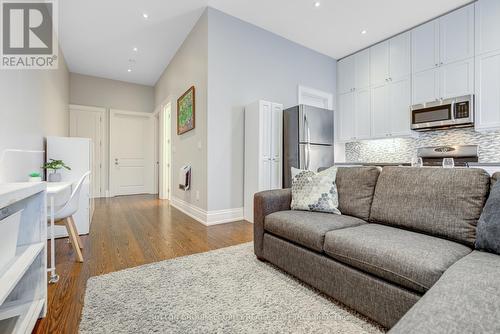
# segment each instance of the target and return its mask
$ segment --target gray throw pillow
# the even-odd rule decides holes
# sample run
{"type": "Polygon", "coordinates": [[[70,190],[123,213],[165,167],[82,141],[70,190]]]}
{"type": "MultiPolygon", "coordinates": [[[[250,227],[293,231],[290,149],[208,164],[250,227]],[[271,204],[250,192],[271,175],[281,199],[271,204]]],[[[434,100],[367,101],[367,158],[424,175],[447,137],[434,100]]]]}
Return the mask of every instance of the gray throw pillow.
{"type": "Polygon", "coordinates": [[[336,182],[337,167],[332,167],[319,173],[311,171],[303,171],[296,175],[292,180],[292,193],[291,210],[301,210],[341,214],[338,208],[338,196],[336,182]]]}
{"type": "Polygon", "coordinates": [[[495,253],[500,255],[500,182],[496,182],[491,189],[490,194],[483,209],[483,211],[478,222],[477,229],[477,233],[475,245],[477,249],[483,250],[495,253]]]}

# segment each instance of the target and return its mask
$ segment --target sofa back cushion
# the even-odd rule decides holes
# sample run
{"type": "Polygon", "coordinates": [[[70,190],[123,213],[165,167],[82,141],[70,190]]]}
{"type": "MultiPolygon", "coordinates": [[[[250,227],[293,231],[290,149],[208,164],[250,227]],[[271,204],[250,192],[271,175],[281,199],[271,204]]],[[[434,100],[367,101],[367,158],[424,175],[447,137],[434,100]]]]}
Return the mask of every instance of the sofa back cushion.
{"type": "Polygon", "coordinates": [[[457,241],[472,247],[476,237],[476,226],[489,192],[490,177],[484,170],[471,168],[454,168],[450,169],[436,168],[385,167],[380,174],[375,191],[370,217],[371,221],[404,228],[457,241]]]}
{"type": "Polygon", "coordinates": [[[370,166],[368,167],[339,167],[337,173],[336,181],[339,205],[338,208],[342,214],[348,215],[367,220],[369,219],[371,205],[372,205],[374,191],[381,169],[378,167],[370,166]]]}

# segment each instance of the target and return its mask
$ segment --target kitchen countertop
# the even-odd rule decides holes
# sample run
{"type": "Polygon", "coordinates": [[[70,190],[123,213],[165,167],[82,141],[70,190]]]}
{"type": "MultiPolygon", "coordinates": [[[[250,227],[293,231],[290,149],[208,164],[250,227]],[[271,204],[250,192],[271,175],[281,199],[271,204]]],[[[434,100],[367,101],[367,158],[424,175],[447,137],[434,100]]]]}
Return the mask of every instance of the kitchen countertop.
{"type": "Polygon", "coordinates": [[[338,166],[351,166],[355,165],[360,166],[382,166],[380,167],[389,166],[411,166],[411,163],[403,162],[398,163],[380,162],[344,162],[342,163],[336,163],[333,165],[338,166]]]}
{"type": "Polygon", "coordinates": [[[469,162],[469,166],[500,166],[500,162],[485,163],[481,163],[471,162],[470,164],[469,162]]]}

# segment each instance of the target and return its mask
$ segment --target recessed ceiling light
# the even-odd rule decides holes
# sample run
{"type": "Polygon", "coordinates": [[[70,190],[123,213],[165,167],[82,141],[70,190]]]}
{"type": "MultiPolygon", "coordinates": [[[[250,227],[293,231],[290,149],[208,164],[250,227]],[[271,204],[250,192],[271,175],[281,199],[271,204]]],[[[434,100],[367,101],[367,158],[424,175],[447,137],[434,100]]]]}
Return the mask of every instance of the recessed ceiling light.
{"type": "Polygon", "coordinates": [[[133,49],[134,52],[137,52],[138,50],[137,46],[136,48],[135,46],[133,49]]]}
{"type": "Polygon", "coordinates": [[[146,13],[144,13],[142,14],[144,19],[148,19],[149,17],[150,16],[146,13]]]}
{"type": "Polygon", "coordinates": [[[130,73],[131,71],[132,73],[132,68],[131,70],[130,68],[126,71],[130,73]]]}
{"type": "Polygon", "coordinates": [[[320,7],[321,3],[319,1],[315,1],[314,4],[315,7],[320,7]]]}
{"type": "Polygon", "coordinates": [[[363,35],[367,33],[367,30],[363,30],[362,29],[361,34],[363,34],[363,35]]]}

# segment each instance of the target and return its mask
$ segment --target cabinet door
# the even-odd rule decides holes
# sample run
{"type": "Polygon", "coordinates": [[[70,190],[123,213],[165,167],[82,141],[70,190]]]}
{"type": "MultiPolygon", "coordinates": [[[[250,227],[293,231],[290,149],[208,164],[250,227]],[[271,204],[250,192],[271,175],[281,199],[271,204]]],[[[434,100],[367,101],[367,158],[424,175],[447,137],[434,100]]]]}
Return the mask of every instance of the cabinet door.
{"type": "Polygon", "coordinates": [[[386,41],[373,46],[370,49],[370,81],[371,85],[379,85],[387,82],[387,80],[389,77],[389,43],[390,42],[386,41]]]}
{"type": "Polygon", "coordinates": [[[264,159],[271,159],[272,157],[271,147],[272,137],[272,104],[265,101],[260,101],[259,120],[259,124],[261,136],[260,137],[260,147],[261,157],[264,159]]]}
{"type": "Polygon", "coordinates": [[[361,89],[369,87],[370,83],[370,52],[368,48],[354,55],[355,59],[355,89],[361,89]]]}
{"type": "Polygon", "coordinates": [[[414,73],[430,69],[439,66],[439,25],[437,20],[434,20],[416,28],[411,31],[412,49],[412,72],[414,73]]]}
{"type": "Polygon", "coordinates": [[[371,108],[372,114],[371,118],[372,126],[372,132],[371,130],[372,137],[378,138],[389,136],[390,126],[389,97],[389,89],[387,84],[381,84],[383,85],[376,86],[371,89],[371,108]]]}
{"type": "Polygon", "coordinates": [[[476,112],[476,129],[493,129],[500,128],[500,51],[495,52],[482,55],[476,59],[476,112]]]}
{"type": "Polygon", "coordinates": [[[411,98],[410,77],[408,76],[397,81],[393,81],[389,86],[389,95],[390,125],[391,123],[390,136],[396,136],[407,135],[411,133],[410,124],[410,110],[411,98]]]}
{"type": "Polygon", "coordinates": [[[475,35],[476,54],[482,54],[493,51],[500,50],[500,1],[496,0],[482,0],[475,3],[475,35]]]}
{"type": "Polygon", "coordinates": [[[406,32],[395,37],[389,40],[389,73],[390,81],[397,80],[407,77],[411,73],[410,54],[410,33],[406,32]]]}
{"type": "Polygon", "coordinates": [[[356,90],[355,95],[355,103],[354,136],[358,139],[366,139],[370,138],[371,134],[371,97],[370,88],[360,90],[356,90]]]}
{"type": "Polygon", "coordinates": [[[440,68],[440,98],[445,99],[474,93],[474,59],[471,58],[464,61],[456,62],[451,64],[445,65],[440,68]]]}
{"type": "Polygon", "coordinates": [[[338,69],[338,93],[341,94],[352,91],[355,86],[355,67],[354,69],[355,62],[354,56],[350,56],[339,61],[337,71],[338,69]]]}
{"type": "Polygon", "coordinates": [[[474,56],[474,5],[470,5],[457,10],[456,10],[444,16],[439,19],[440,45],[440,65],[447,64],[457,61],[463,60],[474,56]]]}
{"type": "Polygon", "coordinates": [[[283,113],[282,115],[283,108],[281,104],[272,103],[272,138],[271,149],[272,155],[270,169],[271,169],[270,176],[270,189],[280,189],[282,182],[282,135],[283,113]]]}
{"type": "Polygon", "coordinates": [[[412,87],[413,91],[413,99],[412,104],[417,104],[436,101],[439,99],[439,68],[434,68],[429,70],[413,74],[413,83],[412,87]]]}
{"type": "Polygon", "coordinates": [[[338,96],[339,102],[339,124],[338,128],[339,134],[339,139],[342,141],[350,141],[355,139],[354,124],[355,115],[354,92],[349,92],[351,93],[342,94],[338,96]]]}

